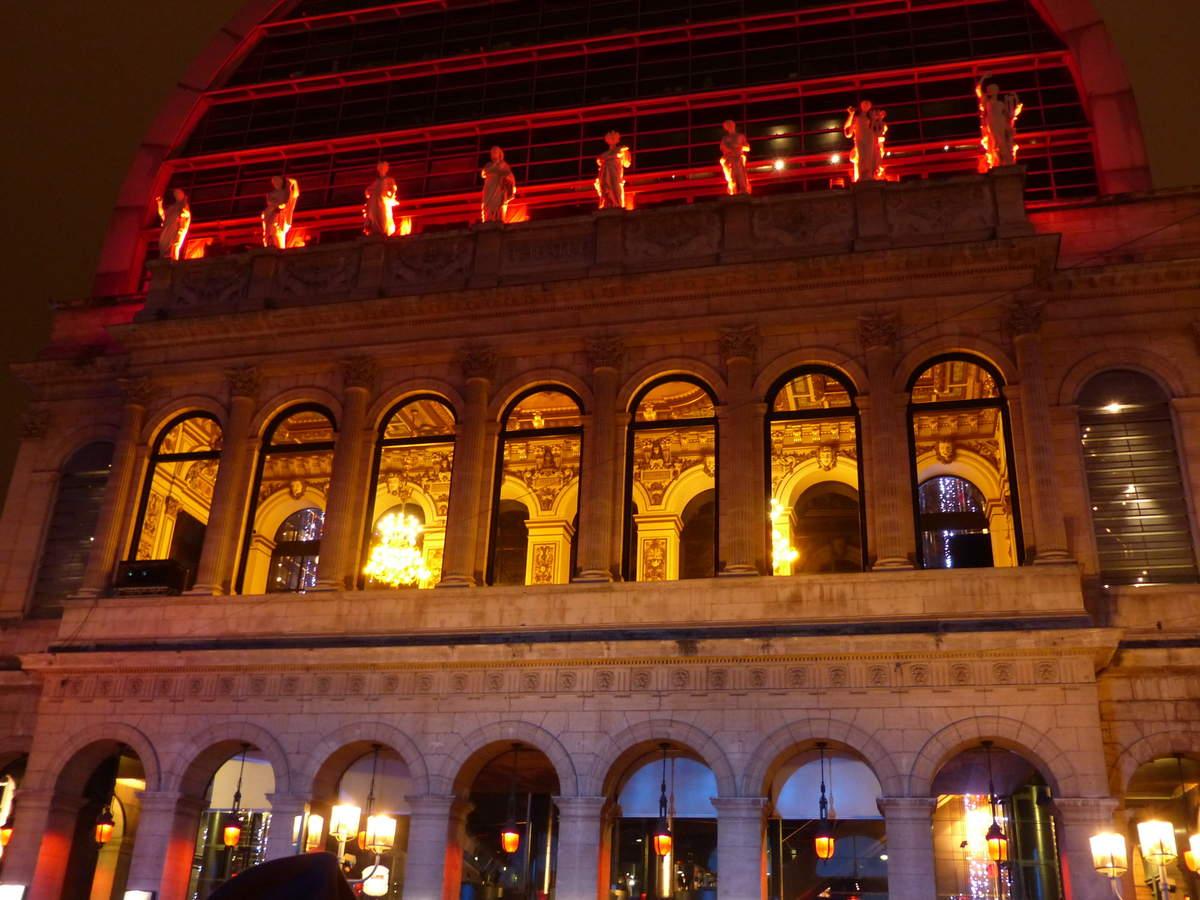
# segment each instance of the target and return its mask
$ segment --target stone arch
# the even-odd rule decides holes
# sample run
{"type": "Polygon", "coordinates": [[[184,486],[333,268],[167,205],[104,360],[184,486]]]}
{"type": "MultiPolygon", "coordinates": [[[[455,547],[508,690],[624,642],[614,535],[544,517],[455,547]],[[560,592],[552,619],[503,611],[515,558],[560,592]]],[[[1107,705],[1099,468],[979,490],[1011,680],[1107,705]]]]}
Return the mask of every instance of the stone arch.
{"type": "Polygon", "coordinates": [[[618,392],[617,401],[617,409],[630,412],[630,405],[634,396],[650,382],[668,378],[674,375],[687,375],[697,379],[705,384],[713,395],[717,404],[724,403],[729,389],[724,379],[717,370],[707,363],[699,359],[687,357],[670,357],[647,363],[626,380],[618,392]]]}
{"type": "Polygon", "coordinates": [[[453,411],[457,419],[461,417],[465,403],[460,393],[447,382],[433,378],[408,378],[390,385],[382,391],[369,408],[366,419],[372,432],[377,433],[389,411],[414,395],[429,394],[440,397],[453,411]]]}
{"type": "Polygon", "coordinates": [[[332,417],[335,431],[342,419],[342,407],[339,399],[326,389],[315,386],[288,389],[274,395],[262,405],[252,421],[250,429],[251,434],[261,439],[266,436],[266,428],[277,416],[291,407],[311,403],[325,407],[332,417]]]}
{"type": "Polygon", "coordinates": [[[776,357],[759,372],[754,383],[754,395],[763,402],[769,402],[768,393],[778,380],[791,372],[812,367],[827,367],[839,372],[858,394],[870,394],[870,384],[866,371],[858,361],[833,348],[818,347],[804,350],[788,351],[776,357]]]}
{"type": "Polygon", "coordinates": [[[119,427],[114,423],[91,423],[83,425],[51,438],[47,441],[48,445],[44,454],[39,454],[40,460],[35,466],[35,470],[53,472],[60,475],[65,465],[76,452],[91,443],[109,443],[115,445],[119,435],[119,427]]]}
{"type": "Polygon", "coordinates": [[[223,431],[227,422],[227,411],[224,405],[214,397],[202,394],[194,394],[172,399],[156,409],[152,415],[148,416],[139,439],[141,444],[152,445],[166,426],[173,420],[184,414],[208,414],[214,417],[223,431]]]}
{"type": "Polygon", "coordinates": [[[28,756],[32,745],[32,737],[25,735],[10,735],[0,739],[0,769],[4,768],[23,756],[28,756]]]}
{"type": "Polygon", "coordinates": [[[391,725],[377,721],[365,721],[346,725],[323,737],[309,754],[300,768],[296,770],[292,783],[299,793],[309,792],[315,797],[331,791],[342,771],[353,762],[354,754],[342,752],[356,744],[380,744],[391,748],[402,757],[409,770],[415,795],[430,794],[430,778],[425,757],[419,747],[406,733],[391,725]]]}
{"type": "Polygon", "coordinates": [[[997,747],[1015,752],[1036,766],[1049,783],[1055,796],[1081,796],[1081,779],[1070,757],[1045,734],[1027,723],[1003,716],[976,716],[952,722],[931,736],[917,754],[908,777],[908,795],[920,797],[928,796],[936,776],[942,767],[957,754],[978,746],[982,740],[992,739],[997,747]]]}
{"type": "Polygon", "coordinates": [[[878,779],[885,796],[902,796],[905,791],[905,774],[897,767],[894,753],[883,746],[874,736],[851,723],[831,718],[812,718],[791,723],[778,729],[757,745],[742,775],[740,791],[743,796],[764,796],[772,771],[804,744],[822,740],[839,743],[860,754],[878,779]]]}
{"type": "Polygon", "coordinates": [[[893,373],[894,383],[898,391],[904,391],[907,384],[931,360],[941,355],[952,354],[977,357],[993,366],[999,373],[1005,385],[1011,385],[1019,382],[1019,369],[1009,353],[998,344],[984,338],[972,335],[947,335],[932,338],[919,344],[907,352],[898,363],[893,373]]]}
{"type": "Polygon", "coordinates": [[[1066,406],[1074,405],[1083,387],[1092,377],[1106,371],[1125,369],[1140,372],[1157,382],[1169,397],[1177,397],[1200,391],[1200,384],[1190,384],[1181,371],[1171,360],[1152,352],[1136,348],[1114,348],[1101,350],[1079,359],[1068,369],[1061,382],[1058,393],[1058,404],[1066,406]]]}
{"type": "Polygon", "coordinates": [[[1109,771],[1110,787],[1114,796],[1123,797],[1134,774],[1140,766],[1159,758],[1182,755],[1200,759],[1200,730],[1174,730],[1156,732],[1138,739],[1122,749],[1109,771]]]}
{"type": "Polygon", "coordinates": [[[589,415],[594,408],[594,401],[590,386],[576,374],[564,369],[546,367],[523,372],[515,378],[511,379],[493,394],[490,400],[488,414],[489,421],[498,422],[514,399],[531,388],[539,388],[544,385],[549,389],[557,387],[565,388],[576,396],[581,405],[581,415],[589,415]]]}
{"type": "Polygon", "coordinates": [[[238,753],[240,744],[247,743],[266,758],[272,766],[276,793],[286,794],[291,792],[291,766],[286,753],[274,735],[259,725],[243,721],[216,723],[193,737],[164,764],[163,789],[194,797],[202,795],[209,781],[220,766],[233,754],[238,753]]]}
{"type": "Polygon", "coordinates": [[[486,763],[486,759],[473,759],[482,749],[493,744],[518,741],[529,744],[543,753],[550,761],[559,778],[559,796],[570,797],[579,795],[579,782],[574,761],[563,745],[553,734],[537,725],[519,720],[505,720],[484,726],[464,737],[453,747],[443,763],[440,772],[429,779],[432,792],[443,794],[453,793],[461,782],[469,785],[486,763]]]}
{"type": "Polygon", "coordinates": [[[136,754],[143,768],[147,791],[162,790],[162,770],[156,750],[148,737],[134,726],[119,722],[98,722],[57,740],[57,747],[44,763],[42,754],[31,755],[31,769],[36,765],[36,773],[31,772],[26,776],[31,790],[42,790],[57,793],[68,791],[82,792],[86,780],[105,757],[113,753],[113,745],[124,744],[136,754]]]}
{"type": "Polygon", "coordinates": [[[678,720],[650,719],[633,725],[602,743],[596,754],[590,771],[585,777],[581,786],[585,795],[602,796],[614,787],[613,780],[619,774],[616,770],[623,757],[640,745],[655,744],[665,741],[685,746],[698,756],[713,772],[717,780],[718,794],[721,798],[738,796],[737,781],[733,768],[724,750],[711,735],[694,725],[678,720]]]}

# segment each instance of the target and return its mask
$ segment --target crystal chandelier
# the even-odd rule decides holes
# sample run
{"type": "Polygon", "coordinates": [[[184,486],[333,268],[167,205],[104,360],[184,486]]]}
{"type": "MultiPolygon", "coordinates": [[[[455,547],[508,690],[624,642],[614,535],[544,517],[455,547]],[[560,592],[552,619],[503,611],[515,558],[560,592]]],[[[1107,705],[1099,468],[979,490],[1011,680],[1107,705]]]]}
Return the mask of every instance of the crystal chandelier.
{"type": "Polygon", "coordinates": [[[799,556],[799,552],[790,544],[790,530],[787,512],[776,498],[770,498],[770,516],[772,539],[772,553],[773,571],[775,575],[793,575],[793,565],[799,556]]]}
{"type": "Polygon", "coordinates": [[[427,566],[420,545],[424,526],[415,516],[404,513],[390,513],[379,520],[376,531],[376,539],[362,573],[369,579],[394,587],[429,587],[433,579],[433,574],[427,566]]]}

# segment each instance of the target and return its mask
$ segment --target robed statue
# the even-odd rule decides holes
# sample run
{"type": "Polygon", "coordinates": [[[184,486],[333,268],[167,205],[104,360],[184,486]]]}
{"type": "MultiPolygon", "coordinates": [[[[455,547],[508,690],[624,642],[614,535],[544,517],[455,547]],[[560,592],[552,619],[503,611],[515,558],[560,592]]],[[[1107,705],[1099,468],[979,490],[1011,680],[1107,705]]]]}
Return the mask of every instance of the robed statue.
{"type": "Polygon", "coordinates": [[[516,182],[511,168],[505,160],[503,150],[497,146],[493,146],[490,151],[490,160],[480,172],[484,182],[481,203],[481,221],[485,223],[492,222],[502,223],[506,221],[507,206],[516,195],[516,182]]]}
{"type": "Polygon", "coordinates": [[[300,192],[297,180],[276,175],[271,178],[272,189],[265,195],[265,207],[262,213],[263,246],[285,250],[300,192]]]}
{"type": "Polygon", "coordinates": [[[624,170],[630,167],[632,159],[628,146],[620,144],[621,136],[619,132],[612,130],[605,134],[605,139],[608,149],[596,158],[598,173],[594,186],[599,198],[599,209],[625,209],[624,170]]]}
{"type": "Polygon", "coordinates": [[[720,164],[726,180],[729,196],[750,194],[751,190],[747,167],[747,157],[749,150],[749,143],[745,135],[737,131],[735,122],[727,119],[723,124],[724,133],[720,143],[721,157],[720,164]]]}
{"type": "Polygon", "coordinates": [[[987,84],[986,89],[982,80],[976,84],[982,138],[981,142],[985,152],[988,169],[1003,166],[1015,165],[1018,151],[1015,133],[1017,120],[1024,106],[1014,92],[1000,96],[999,86],[994,83],[987,84]]]}
{"type": "Polygon", "coordinates": [[[396,182],[389,175],[389,163],[382,161],[376,165],[377,178],[365,189],[365,203],[363,208],[364,226],[364,233],[368,235],[381,235],[389,238],[395,233],[396,227],[393,211],[398,202],[396,182]]]}
{"type": "Polygon", "coordinates": [[[885,111],[874,108],[870,100],[862,100],[858,108],[848,107],[848,115],[843,130],[844,137],[853,141],[853,149],[851,158],[854,168],[853,182],[881,180],[883,172],[884,144],[887,128],[885,111]]]}
{"type": "Polygon", "coordinates": [[[191,214],[188,197],[182,189],[176,188],[173,192],[173,202],[165,207],[161,195],[155,198],[158,215],[162,226],[159,237],[159,252],[161,258],[176,261],[180,259],[183,246],[190,226],[191,214]]]}

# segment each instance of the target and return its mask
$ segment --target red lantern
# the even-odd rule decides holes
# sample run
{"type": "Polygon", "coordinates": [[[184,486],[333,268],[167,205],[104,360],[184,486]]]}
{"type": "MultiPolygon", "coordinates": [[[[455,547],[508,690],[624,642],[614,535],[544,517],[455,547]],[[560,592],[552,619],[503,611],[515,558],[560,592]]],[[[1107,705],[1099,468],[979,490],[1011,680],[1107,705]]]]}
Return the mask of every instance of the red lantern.
{"type": "Polygon", "coordinates": [[[996,863],[1006,863],[1008,859],[1008,841],[1002,829],[994,819],[987,832],[986,837],[989,858],[996,863]]]}
{"type": "Polygon", "coordinates": [[[656,855],[660,857],[664,857],[670,854],[673,848],[673,837],[671,831],[665,818],[660,817],[657,824],[653,837],[653,845],[656,855]]]}
{"type": "Polygon", "coordinates": [[[501,846],[505,853],[510,854],[516,853],[520,844],[520,834],[514,821],[510,820],[503,825],[500,835],[501,846]]]}
{"type": "Polygon", "coordinates": [[[3,826],[0,826],[0,847],[7,847],[12,839],[13,831],[13,825],[11,817],[3,826]]]}
{"type": "Polygon", "coordinates": [[[115,821],[109,806],[107,804],[102,810],[95,821],[94,832],[94,840],[98,846],[103,846],[111,840],[115,826],[115,821]]]}
{"type": "Polygon", "coordinates": [[[817,858],[823,861],[831,859],[835,856],[836,839],[827,819],[822,819],[819,826],[814,839],[814,847],[817,858]]]}
{"type": "Polygon", "coordinates": [[[240,843],[241,833],[241,825],[239,819],[235,816],[231,816],[227,821],[223,829],[223,840],[224,846],[231,848],[235,847],[240,843]]]}

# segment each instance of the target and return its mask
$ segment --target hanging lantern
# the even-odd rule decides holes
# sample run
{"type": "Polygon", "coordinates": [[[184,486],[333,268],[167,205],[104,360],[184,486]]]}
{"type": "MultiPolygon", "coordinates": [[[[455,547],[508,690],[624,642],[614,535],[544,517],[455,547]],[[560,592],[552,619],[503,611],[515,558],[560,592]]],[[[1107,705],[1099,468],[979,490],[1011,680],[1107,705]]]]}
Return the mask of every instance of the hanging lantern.
{"type": "Polygon", "coordinates": [[[825,742],[818,742],[820,778],[819,815],[818,825],[814,838],[814,851],[819,860],[826,861],[834,857],[836,848],[836,840],[832,825],[828,819],[828,808],[829,804],[826,794],[825,771],[825,742]]]}
{"type": "Polygon", "coordinates": [[[12,838],[13,832],[13,820],[11,816],[3,825],[0,825],[0,848],[4,848],[8,846],[12,838]]]}
{"type": "MultiPolygon", "coordinates": [[[[1194,872],[1200,871],[1200,833],[1189,836],[1189,848],[1184,854],[1185,862],[1190,870],[1194,872]]],[[[3,843],[3,833],[0,829],[0,843],[3,843]]]]}
{"type": "Polygon", "coordinates": [[[520,842],[520,834],[514,821],[510,819],[505,822],[501,829],[500,836],[500,841],[503,851],[508,854],[515,854],[519,848],[520,842]]]}
{"type": "Polygon", "coordinates": [[[94,839],[97,845],[102,847],[111,840],[115,826],[115,821],[110,808],[110,803],[105,805],[95,820],[94,831],[94,839]]]}
{"type": "Polygon", "coordinates": [[[508,800],[508,816],[500,831],[500,843],[504,853],[511,854],[516,853],[520,845],[520,834],[517,828],[516,819],[516,790],[520,744],[514,742],[512,746],[513,754],[513,767],[510,782],[510,788],[508,800]]]}
{"type": "Polygon", "coordinates": [[[223,843],[225,847],[230,848],[236,847],[240,843],[241,835],[241,825],[236,813],[233,813],[227,820],[223,830],[223,843]]]}
{"type": "Polygon", "coordinates": [[[1091,836],[1090,842],[1094,868],[1100,874],[1110,879],[1117,879],[1123,876],[1128,869],[1128,860],[1125,839],[1123,835],[1112,832],[1106,832],[1091,836]]]}
{"type": "Polygon", "coordinates": [[[365,834],[364,849],[376,854],[382,854],[391,850],[395,843],[397,824],[396,818],[382,814],[368,816],[365,834]]]}
{"type": "Polygon", "coordinates": [[[658,857],[667,857],[673,851],[673,839],[668,816],[668,806],[666,790],[666,773],[669,744],[663,743],[661,747],[662,753],[662,775],[660,788],[659,813],[653,837],[653,848],[658,857]]]}
{"type": "Polygon", "coordinates": [[[1173,826],[1170,822],[1159,820],[1149,820],[1138,823],[1137,827],[1139,843],[1143,857],[1149,862],[1158,865],[1166,865],[1177,859],[1177,848],[1173,826]]]}
{"type": "Polygon", "coordinates": [[[310,814],[308,818],[304,847],[304,852],[313,852],[320,849],[323,829],[324,829],[324,817],[318,814],[310,814]]]}
{"type": "Polygon", "coordinates": [[[334,806],[331,811],[329,827],[329,835],[343,845],[356,835],[361,814],[361,809],[353,804],[340,804],[334,806]]]}
{"type": "Polygon", "coordinates": [[[362,891],[363,895],[370,897],[382,897],[387,895],[390,885],[389,871],[387,866],[377,863],[367,867],[363,870],[362,891]]]}
{"type": "Polygon", "coordinates": [[[1008,859],[1008,841],[1003,829],[994,818],[986,834],[987,849],[989,858],[996,863],[1006,863],[1008,859]]]}

